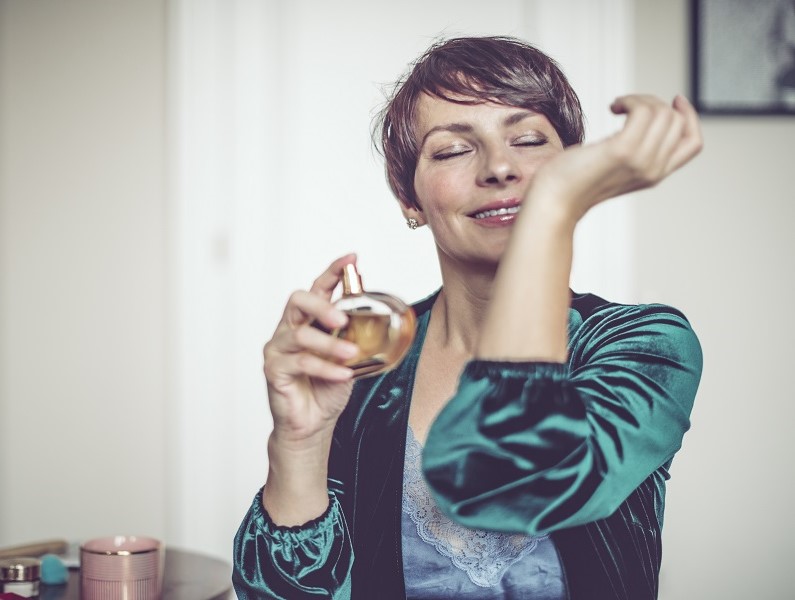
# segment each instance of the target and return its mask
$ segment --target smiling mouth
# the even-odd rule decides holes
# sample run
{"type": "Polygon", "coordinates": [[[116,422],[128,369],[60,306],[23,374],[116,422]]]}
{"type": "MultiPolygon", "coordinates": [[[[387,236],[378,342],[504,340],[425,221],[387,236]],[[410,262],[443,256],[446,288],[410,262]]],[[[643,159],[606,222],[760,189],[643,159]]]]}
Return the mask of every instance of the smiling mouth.
{"type": "Polygon", "coordinates": [[[483,219],[496,216],[509,215],[518,213],[520,209],[520,204],[515,206],[481,211],[473,214],[471,216],[476,219],[483,219]]]}

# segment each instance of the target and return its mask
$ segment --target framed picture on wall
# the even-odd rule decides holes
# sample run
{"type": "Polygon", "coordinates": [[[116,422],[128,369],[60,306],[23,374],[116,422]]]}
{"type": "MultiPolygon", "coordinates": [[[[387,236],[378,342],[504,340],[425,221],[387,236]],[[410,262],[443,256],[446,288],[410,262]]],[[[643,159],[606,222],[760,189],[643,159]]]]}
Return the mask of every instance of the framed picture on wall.
{"type": "Polygon", "coordinates": [[[795,115],[795,0],[691,0],[692,56],[692,84],[691,95],[699,112],[710,114],[782,114],[795,115]]]}

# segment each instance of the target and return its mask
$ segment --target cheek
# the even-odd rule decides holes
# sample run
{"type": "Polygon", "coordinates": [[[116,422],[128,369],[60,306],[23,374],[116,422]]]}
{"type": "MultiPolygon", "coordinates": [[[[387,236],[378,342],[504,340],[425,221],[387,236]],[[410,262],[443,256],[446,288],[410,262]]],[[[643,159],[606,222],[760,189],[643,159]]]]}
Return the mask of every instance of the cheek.
{"type": "Polygon", "coordinates": [[[544,152],[540,152],[529,159],[526,165],[526,169],[531,176],[542,166],[547,162],[558,155],[563,152],[563,149],[549,145],[544,152]]]}
{"type": "Polygon", "coordinates": [[[429,213],[439,213],[450,207],[454,206],[461,197],[461,175],[456,176],[452,171],[437,170],[432,172],[417,172],[414,181],[415,192],[424,212],[429,213]]]}

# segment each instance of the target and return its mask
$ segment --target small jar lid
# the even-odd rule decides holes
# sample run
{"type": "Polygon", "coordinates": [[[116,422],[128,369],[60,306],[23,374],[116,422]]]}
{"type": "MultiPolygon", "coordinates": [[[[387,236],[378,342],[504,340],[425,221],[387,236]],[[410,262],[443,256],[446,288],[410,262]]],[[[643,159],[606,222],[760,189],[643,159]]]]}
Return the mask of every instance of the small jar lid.
{"type": "Polygon", "coordinates": [[[16,558],[4,559],[0,560],[0,581],[5,582],[14,582],[37,581],[40,579],[41,560],[27,557],[16,558]]]}

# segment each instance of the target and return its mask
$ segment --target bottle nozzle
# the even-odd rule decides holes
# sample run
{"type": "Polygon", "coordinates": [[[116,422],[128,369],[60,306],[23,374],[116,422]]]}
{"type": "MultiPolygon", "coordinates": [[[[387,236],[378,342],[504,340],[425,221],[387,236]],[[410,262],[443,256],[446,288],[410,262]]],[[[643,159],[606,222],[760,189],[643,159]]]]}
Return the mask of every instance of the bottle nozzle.
{"type": "Polygon", "coordinates": [[[361,295],[363,292],[362,280],[354,264],[348,264],[344,266],[342,282],[343,284],[343,296],[357,295],[361,295]]]}

